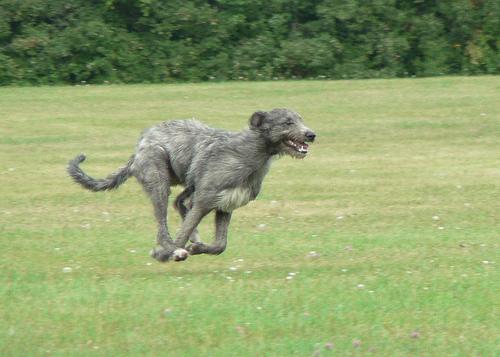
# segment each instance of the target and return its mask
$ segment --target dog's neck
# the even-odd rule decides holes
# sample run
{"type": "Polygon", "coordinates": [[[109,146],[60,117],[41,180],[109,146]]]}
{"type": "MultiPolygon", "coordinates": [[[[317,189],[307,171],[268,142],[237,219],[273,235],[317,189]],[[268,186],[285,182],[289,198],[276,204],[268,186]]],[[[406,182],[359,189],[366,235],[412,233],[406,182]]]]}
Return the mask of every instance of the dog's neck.
{"type": "Polygon", "coordinates": [[[270,158],[279,154],[278,145],[272,143],[264,136],[257,130],[247,129],[242,132],[243,137],[248,140],[248,152],[249,156],[253,155],[257,158],[261,158],[266,163],[270,158]]]}

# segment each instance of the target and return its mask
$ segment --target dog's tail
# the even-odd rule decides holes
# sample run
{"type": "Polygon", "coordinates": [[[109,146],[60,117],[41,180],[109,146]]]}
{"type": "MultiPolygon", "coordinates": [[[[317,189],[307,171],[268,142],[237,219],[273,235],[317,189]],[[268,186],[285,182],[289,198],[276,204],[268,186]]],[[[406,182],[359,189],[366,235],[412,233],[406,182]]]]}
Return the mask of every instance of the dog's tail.
{"type": "Polygon", "coordinates": [[[116,189],[131,176],[131,166],[134,160],[134,156],[131,157],[125,166],[121,168],[116,172],[111,174],[104,179],[95,179],[86,174],[79,166],[86,158],[85,154],[80,154],[68,163],[67,171],[74,181],[87,189],[95,192],[100,191],[116,189]]]}

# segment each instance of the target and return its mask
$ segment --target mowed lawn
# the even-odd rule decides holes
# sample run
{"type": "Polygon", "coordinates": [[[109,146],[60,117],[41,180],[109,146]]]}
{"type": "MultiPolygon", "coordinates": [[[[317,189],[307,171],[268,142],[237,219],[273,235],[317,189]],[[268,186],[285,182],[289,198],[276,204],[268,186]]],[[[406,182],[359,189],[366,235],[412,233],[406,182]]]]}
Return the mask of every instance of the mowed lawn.
{"type": "MultiPolygon", "coordinates": [[[[342,356],[371,354],[381,356],[492,356],[500,354],[500,275],[500,77],[449,77],[427,79],[336,81],[308,81],[163,85],[123,85],[23,88],[0,88],[0,356],[56,355],[61,356],[342,356]],[[254,110],[288,107],[298,110],[319,136],[304,161],[283,157],[274,162],[257,200],[235,212],[230,228],[228,249],[220,256],[196,256],[180,263],[159,264],[147,255],[154,245],[156,228],[150,203],[133,177],[116,192],[91,193],[72,183],[64,171],[67,161],[82,151],[89,157],[82,167],[93,177],[105,176],[126,162],[142,129],[163,120],[195,117],[210,125],[240,131],[254,110]]],[[[200,227],[203,240],[210,241],[213,236],[213,216],[208,216],[200,227]]],[[[173,234],[179,226],[179,216],[170,208],[170,229],[173,234]]]]}

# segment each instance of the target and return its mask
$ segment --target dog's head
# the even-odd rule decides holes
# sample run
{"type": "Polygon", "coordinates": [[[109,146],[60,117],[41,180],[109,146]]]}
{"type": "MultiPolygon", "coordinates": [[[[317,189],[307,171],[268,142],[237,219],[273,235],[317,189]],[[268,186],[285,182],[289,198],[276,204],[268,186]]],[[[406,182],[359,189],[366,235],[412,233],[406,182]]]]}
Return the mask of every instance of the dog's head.
{"type": "Polygon", "coordinates": [[[274,109],[268,112],[260,111],[255,112],[251,117],[249,123],[251,129],[259,132],[264,137],[274,153],[279,154],[286,154],[296,158],[304,158],[308,151],[309,146],[306,142],[313,142],[316,136],[312,130],[305,126],[302,117],[297,113],[288,109],[274,109]]]}

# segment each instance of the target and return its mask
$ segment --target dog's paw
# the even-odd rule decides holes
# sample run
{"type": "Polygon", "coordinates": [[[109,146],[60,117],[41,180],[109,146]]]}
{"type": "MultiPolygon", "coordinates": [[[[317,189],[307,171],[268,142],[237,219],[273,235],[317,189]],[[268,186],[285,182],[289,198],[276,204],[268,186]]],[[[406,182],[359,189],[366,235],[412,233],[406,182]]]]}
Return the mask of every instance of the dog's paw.
{"type": "Polygon", "coordinates": [[[175,261],[182,261],[188,258],[189,254],[188,251],[182,248],[177,248],[172,254],[172,259],[175,261]]]}
{"type": "Polygon", "coordinates": [[[206,252],[206,246],[204,243],[200,242],[195,242],[186,248],[190,255],[193,255],[202,254],[206,252]]]}
{"type": "Polygon", "coordinates": [[[171,254],[171,252],[169,252],[160,247],[156,247],[150,251],[150,256],[156,260],[160,262],[166,262],[168,261],[171,254]]]}
{"type": "Polygon", "coordinates": [[[160,262],[166,262],[171,260],[176,261],[182,261],[188,258],[189,254],[185,249],[179,248],[175,249],[173,252],[171,251],[166,250],[162,247],[156,247],[150,251],[150,256],[160,262]]]}

